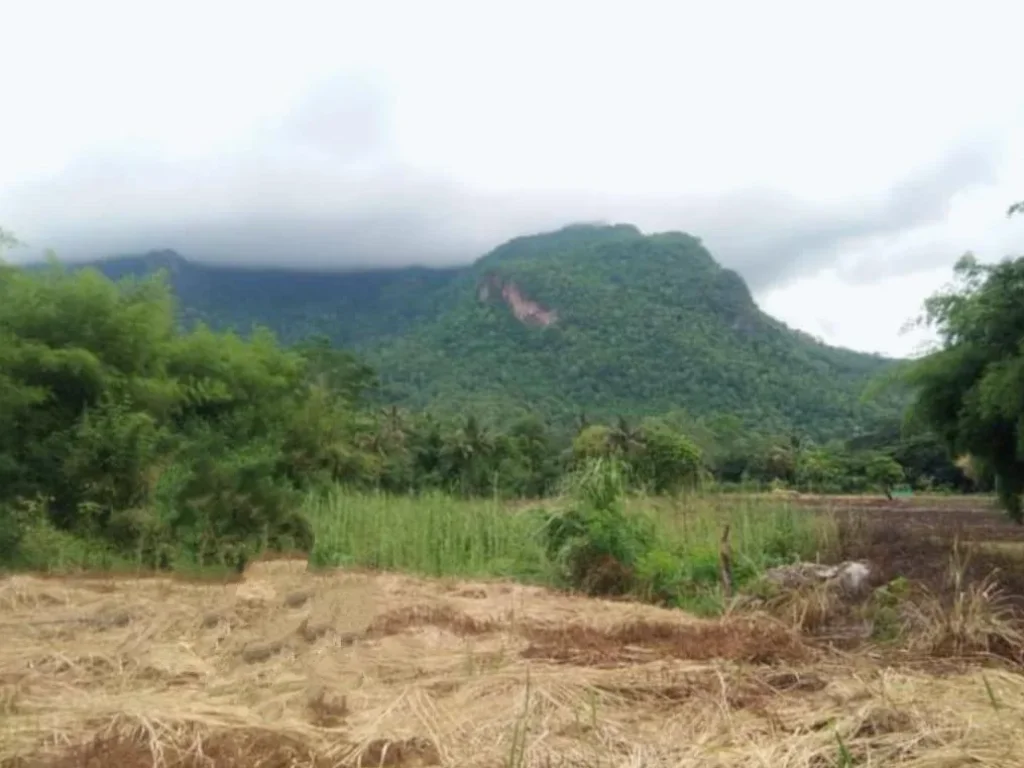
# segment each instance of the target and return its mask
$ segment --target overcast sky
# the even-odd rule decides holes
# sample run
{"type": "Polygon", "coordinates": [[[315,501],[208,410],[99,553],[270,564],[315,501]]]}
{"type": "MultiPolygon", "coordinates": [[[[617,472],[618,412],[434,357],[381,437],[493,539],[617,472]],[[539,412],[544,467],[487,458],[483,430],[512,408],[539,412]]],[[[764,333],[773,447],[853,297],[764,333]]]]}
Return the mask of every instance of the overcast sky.
{"type": "Polygon", "coordinates": [[[1024,11],[1018,2],[727,2],[570,2],[566,0],[357,2],[11,2],[0,13],[0,223],[37,249],[53,247],[66,259],[170,247],[195,260],[311,266],[466,262],[513,236],[592,219],[634,223],[646,231],[683,230],[701,237],[719,260],[744,275],[765,311],[833,343],[892,354],[910,354],[921,337],[898,333],[967,248],[987,260],[1024,251],[1024,217],[1007,220],[1005,209],[1024,195],[1024,91],[1019,50],[1024,11]]]}

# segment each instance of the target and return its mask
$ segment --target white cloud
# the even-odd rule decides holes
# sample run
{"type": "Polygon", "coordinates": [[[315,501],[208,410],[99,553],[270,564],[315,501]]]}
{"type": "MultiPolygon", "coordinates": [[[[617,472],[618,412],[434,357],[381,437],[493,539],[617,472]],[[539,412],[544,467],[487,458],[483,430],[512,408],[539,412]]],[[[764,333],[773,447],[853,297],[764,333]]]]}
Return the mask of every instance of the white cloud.
{"type": "Polygon", "coordinates": [[[1024,196],[1024,94],[1016,81],[1022,11],[1013,2],[977,2],[968,13],[955,4],[866,2],[846,7],[806,1],[582,3],[396,2],[202,3],[190,0],[167,4],[38,0],[5,8],[0,84],[7,108],[0,120],[0,222],[36,245],[55,245],[67,256],[172,246],[196,258],[339,264],[460,261],[471,258],[508,237],[581,219],[631,221],[646,229],[684,229],[702,237],[721,260],[747,276],[766,310],[833,342],[892,352],[908,351],[897,328],[964,249],[998,258],[1024,233],[1003,216],[1007,204],[1024,196]]]}
{"type": "Polygon", "coordinates": [[[835,270],[829,270],[812,278],[801,279],[780,289],[767,291],[760,299],[760,305],[767,312],[790,324],[840,346],[898,356],[911,356],[923,351],[933,336],[926,330],[909,326],[919,314],[924,299],[950,281],[950,268],[940,267],[889,278],[872,284],[851,284],[840,279],[835,270]]]}

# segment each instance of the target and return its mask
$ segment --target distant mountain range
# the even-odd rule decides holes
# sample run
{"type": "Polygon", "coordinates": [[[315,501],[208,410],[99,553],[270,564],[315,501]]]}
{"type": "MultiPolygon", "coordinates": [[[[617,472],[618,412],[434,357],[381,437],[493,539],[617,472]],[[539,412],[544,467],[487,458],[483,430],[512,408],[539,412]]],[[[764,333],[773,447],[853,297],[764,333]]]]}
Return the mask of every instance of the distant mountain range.
{"type": "Polygon", "coordinates": [[[255,324],[269,326],[286,343],[319,334],[358,352],[380,372],[383,397],[391,402],[451,413],[479,412],[511,417],[527,410],[562,421],[584,414],[592,418],[635,417],[683,409],[694,415],[733,414],[758,430],[796,430],[820,437],[845,437],[898,411],[896,398],[861,400],[867,382],[896,361],[826,345],[766,315],[757,306],[741,276],[719,265],[697,237],[675,232],[645,236],[633,226],[572,225],[557,231],[512,239],[465,268],[413,268],[343,272],[317,272],[202,265],[168,251],[99,260],[91,264],[113,278],[165,270],[178,297],[183,319],[246,332],[255,324]]]}

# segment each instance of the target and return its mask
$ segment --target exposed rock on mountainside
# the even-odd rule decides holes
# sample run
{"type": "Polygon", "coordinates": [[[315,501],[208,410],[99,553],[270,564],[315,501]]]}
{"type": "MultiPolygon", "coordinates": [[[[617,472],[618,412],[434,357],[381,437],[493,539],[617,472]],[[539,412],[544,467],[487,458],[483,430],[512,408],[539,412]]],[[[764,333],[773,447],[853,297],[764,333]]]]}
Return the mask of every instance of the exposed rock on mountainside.
{"type": "Polygon", "coordinates": [[[557,312],[545,308],[525,296],[513,281],[503,281],[494,274],[485,277],[481,283],[478,294],[481,301],[488,301],[495,294],[499,295],[513,313],[516,318],[525,324],[542,326],[546,327],[557,321],[557,312]]]}

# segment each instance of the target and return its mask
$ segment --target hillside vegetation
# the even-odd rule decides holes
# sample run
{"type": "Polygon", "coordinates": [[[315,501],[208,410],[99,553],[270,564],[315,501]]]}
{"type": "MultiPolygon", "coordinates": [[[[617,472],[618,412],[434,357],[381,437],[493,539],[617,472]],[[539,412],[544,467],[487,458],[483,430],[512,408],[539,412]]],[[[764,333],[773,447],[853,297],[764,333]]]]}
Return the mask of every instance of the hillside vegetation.
{"type": "Polygon", "coordinates": [[[168,252],[103,261],[98,266],[112,278],[167,269],[186,321],[203,320],[215,328],[234,328],[246,333],[256,324],[271,328],[286,344],[319,334],[358,353],[380,373],[380,401],[446,414],[471,412],[508,422],[519,415],[536,414],[564,425],[583,415],[593,419],[638,418],[682,409],[699,418],[730,414],[757,431],[789,431],[821,438],[850,436],[897,414],[904,401],[890,394],[883,399],[861,398],[870,379],[891,368],[892,360],[829,347],[761,313],[740,275],[717,264],[698,239],[678,232],[645,236],[633,227],[576,225],[555,232],[513,239],[466,268],[438,270],[420,268],[344,273],[323,273],[202,266],[168,252]]]}

